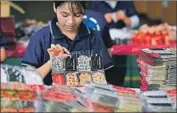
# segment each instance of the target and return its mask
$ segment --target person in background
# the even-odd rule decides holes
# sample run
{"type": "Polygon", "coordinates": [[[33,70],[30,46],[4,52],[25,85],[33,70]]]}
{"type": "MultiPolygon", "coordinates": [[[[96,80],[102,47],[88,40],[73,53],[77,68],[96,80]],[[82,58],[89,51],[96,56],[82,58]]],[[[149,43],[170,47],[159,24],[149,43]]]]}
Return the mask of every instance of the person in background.
{"type": "MultiPolygon", "coordinates": [[[[96,1],[91,3],[91,9],[96,10],[94,11],[100,12],[103,14],[106,20],[107,24],[109,30],[116,28],[117,29],[121,29],[125,27],[134,28],[136,28],[139,24],[139,18],[137,15],[135,7],[133,3],[133,1],[118,1],[107,0],[103,1],[96,1]]],[[[111,76],[106,76],[109,78],[107,78],[110,83],[114,85],[118,85],[121,86],[124,84],[124,80],[126,73],[126,55],[122,55],[120,56],[117,55],[113,56],[115,66],[112,72],[111,70],[111,73],[113,73],[109,75],[111,76]]]]}
{"type": "Polygon", "coordinates": [[[91,9],[95,10],[95,11],[103,13],[109,27],[112,28],[116,28],[120,29],[124,27],[136,28],[139,24],[139,18],[136,11],[133,1],[118,1],[106,0],[108,1],[104,0],[106,1],[100,1],[92,2],[91,5],[91,9]]]}
{"type": "Polygon", "coordinates": [[[96,32],[91,29],[87,28],[83,23],[83,18],[85,5],[85,1],[54,1],[53,4],[53,9],[57,17],[53,19],[48,26],[46,26],[35,33],[32,36],[27,48],[24,56],[22,60],[21,65],[31,69],[35,69],[44,79],[44,83],[47,85],[51,85],[52,83],[51,66],[51,58],[52,56],[56,56],[60,57],[65,56],[72,54],[72,52],[83,51],[89,51],[87,50],[93,51],[93,54],[101,54],[104,68],[104,70],[109,70],[112,66],[113,68],[112,60],[109,55],[107,51],[101,36],[100,33],[96,32]]]}

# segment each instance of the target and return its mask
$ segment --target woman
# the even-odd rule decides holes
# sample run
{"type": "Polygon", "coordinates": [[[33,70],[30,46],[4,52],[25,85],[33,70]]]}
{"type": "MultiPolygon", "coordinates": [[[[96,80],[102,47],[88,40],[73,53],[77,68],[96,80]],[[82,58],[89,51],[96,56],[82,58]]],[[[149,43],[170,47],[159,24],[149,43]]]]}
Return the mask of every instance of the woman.
{"type": "Polygon", "coordinates": [[[94,53],[101,54],[103,58],[103,63],[105,70],[111,67],[112,67],[112,61],[105,47],[100,34],[98,32],[94,32],[93,30],[86,28],[82,22],[84,13],[85,3],[86,2],[66,1],[57,1],[53,2],[53,8],[57,18],[53,19],[48,26],[47,26],[43,28],[37,32],[32,36],[29,44],[25,53],[22,63],[23,66],[27,66],[27,68],[35,68],[37,72],[39,72],[42,77],[44,78],[44,83],[49,86],[52,82],[51,75],[51,63],[50,56],[63,56],[73,53],[71,52],[77,51],[92,50],[94,53]]]}

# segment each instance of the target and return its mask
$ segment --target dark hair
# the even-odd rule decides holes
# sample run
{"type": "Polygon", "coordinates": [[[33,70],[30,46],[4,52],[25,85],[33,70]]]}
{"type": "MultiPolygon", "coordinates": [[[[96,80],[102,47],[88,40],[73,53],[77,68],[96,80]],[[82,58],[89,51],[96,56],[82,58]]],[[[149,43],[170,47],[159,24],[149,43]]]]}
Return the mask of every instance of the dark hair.
{"type": "Polygon", "coordinates": [[[74,14],[77,12],[74,12],[74,8],[76,8],[80,13],[84,14],[84,10],[83,12],[82,8],[85,9],[86,9],[87,5],[86,3],[88,2],[85,1],[54,1],[55,5],[55,9],[56,8],[64,3],[68,2],[69,3],[71,7],[69,7],[69,10],[74,14]]]}

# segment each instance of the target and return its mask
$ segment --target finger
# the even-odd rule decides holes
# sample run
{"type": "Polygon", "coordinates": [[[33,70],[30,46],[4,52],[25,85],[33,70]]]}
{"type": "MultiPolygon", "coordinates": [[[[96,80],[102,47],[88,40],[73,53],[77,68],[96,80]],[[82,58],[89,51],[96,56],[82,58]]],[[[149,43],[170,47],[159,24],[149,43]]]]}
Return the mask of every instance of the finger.
{"type": "Polygon", "coordinates": [[[70,52],[68,51],[69,50],[64,47],[62,47],[65,53],[70,54],[70,52]]]}
{"type": "Polygon", "coordinates": [[[56,47],[56,51],[60,52],[61,50],[59,45],[57,43],[56,47]]]}
{"type": "Polygon", "coordinates": [[[64,51],[63,50],[59,52],[60,55],[64,54],[64,51]]]}
{"type": "Polygon", "coordinates": [[[51,48],[48,48],[47,51],[50,52],[54,49],[51,48]]]}
{"type": "Polygon", "coordinates": [[[57,50],[58,48],[60,51],[64,51],[62,49],[62,45],[61,47],[58,43],[56,46],[57,50]]]}
{"type": "Polygon", "coordinates": [[[51,50],[49,49],[47,49],[48,54],[50,55],[51,54],[51,50]]]}
{"type": "Polygon", "coordinates": [[[47,49],[47,50],[49,54],[49,55],[53,54],[53,50],[51,48],[47,49]]]}
{"type": "Polygon", "coordinates": [[[62,54],[61,57],[66,57],[70,55],[67,54],[62,54]]]}
{"type": "Polygon", "coordinates": [[[47,49],[47,50],[51,50],[49,51],[54,50],[54,46],[50,46],[52,47],[47,49]]]}
{"type": "Polygon", "coordinates": [[[53,44],[51,44],[51,48],[55,48],[55,45],[53,44]]]}
{"type": "Polygon", "coordinates": [[[57,56],[58,55],[57,52],[56,52],[50,48],[48,49],[47,50],[49,55],[52,56],[57,56]]]}
{"type": "Polygon", "coordinates": [[[58,45],[51,44],[51,48],[55,54],[56,56],[61,50],[56,46],[58,45]]]}
{"type": "Polygon", "coordinates": [[[51,49],[55,50],[56,49],[57,49],[55,45],[53,44],[51,44],[51,49]]]}

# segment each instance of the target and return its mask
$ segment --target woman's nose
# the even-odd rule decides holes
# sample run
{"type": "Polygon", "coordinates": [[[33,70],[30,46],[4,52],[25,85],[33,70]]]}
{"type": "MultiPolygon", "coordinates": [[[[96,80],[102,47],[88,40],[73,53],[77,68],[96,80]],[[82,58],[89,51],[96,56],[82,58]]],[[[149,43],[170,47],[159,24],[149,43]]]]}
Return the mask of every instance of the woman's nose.
{"type": "Polygon", "coordinates": [[[75,20],[73,16],[72,16],[68,18],[68,24],[73,25],[75,22],[75,20]]]}

